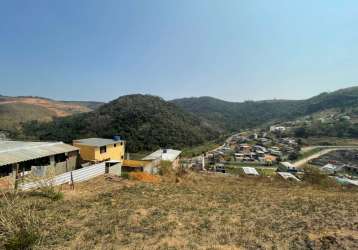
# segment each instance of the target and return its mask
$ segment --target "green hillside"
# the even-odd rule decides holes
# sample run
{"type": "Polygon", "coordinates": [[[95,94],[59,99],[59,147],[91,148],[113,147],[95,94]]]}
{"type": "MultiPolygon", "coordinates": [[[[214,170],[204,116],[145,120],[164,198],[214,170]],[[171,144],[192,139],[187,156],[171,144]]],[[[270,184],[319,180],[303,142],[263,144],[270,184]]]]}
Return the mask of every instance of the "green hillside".
{"type": "MultiPolygon", "coordinates": [[[[249,101],[238,103],[225,101],[209,97],[189,98],[179,99],[168,102],[158,97],[146,95],[131,95],[121,97],[107,104],[103,104],[93,112],[77,114],[69,117],[57,118],[51,123],[31,122],[26,123],[23,130],[25,137],[46,140],[58,140],[69,142],[77,138],[98,136],[110,138],[114,135],[120,135],[129,141],[128,146],[130,151],[152,150],[157,147],[190,147],[201,144],[215,138],[220,134],[225,134],[243,129],[247,129],[267,126],[272,123],[290,121],[334,110],[338,113],[358,118],[358,87],[354,87],[329,93],[324,93],[306,100],[282,100],[260,101],[249,101]]],[[[338,118],[335,123],[325,124],[318,123],[314,121],[308,126],[299,132],[307,136],[335,136],[354,137],[358,136],[358,128],[354,118],[350,122],[342,121],[338,118]]]]}
{"type": "Polygon", "coordinates": [[[297,106],[301,105],[302,101],[288,101],[284,100],[264,101],[254,102],[256,101],[248,101],[240,103],[230,102],[225,101],[209,97],[201,97],[197,98],[188,98],[173,100],[172,102],[187,111],[202,117],[208,121],[217,125],[223,130],[236,131],[240,129],[250,128],[263,125],[270,121],[294,118],[300,114],[297,110],[297,106]]]}
{"type": "Polygon", "coordinates": [[[101,137],[110,138],[114,135],[119,135],[128,140],[128,147],[129,151],[151,150],[160,147],[180,147],[197,145],[215,137],[219,134],[212,128],[193,115],[182,110],[175,105],[165,101],[158,97],[146,95],[131,95],[121,97],[111,102],[100,107],[95,111],[63,118],[56,118],[53,122],[47,123],[32,122],[27,124],[24,128],[24,133],[28,136],[36,136],[37,139],[46,140],[58,140],[70,142],[74,139],[88,137],[101,137]]]}
{"type": "Polygon", "coordinates": [[[330,93],[324,93],[306,100],[299,100],[295,101],[287,100],[257,101],[248,101],[239,103],[235,102],[229,102],[209,97],[187,98],[173,100],[172,102],[185,110],[205,119],[213,124],[219,126],[224,130],[235,131],[239,129],[250,128],[263,125],[277,121],[285,121],[294,119],[298,117],[308,115],[329,109],[336,108],[344,109],[347,108],[351,109],[358,108],[358,86],[340,90],[330,93]]]}

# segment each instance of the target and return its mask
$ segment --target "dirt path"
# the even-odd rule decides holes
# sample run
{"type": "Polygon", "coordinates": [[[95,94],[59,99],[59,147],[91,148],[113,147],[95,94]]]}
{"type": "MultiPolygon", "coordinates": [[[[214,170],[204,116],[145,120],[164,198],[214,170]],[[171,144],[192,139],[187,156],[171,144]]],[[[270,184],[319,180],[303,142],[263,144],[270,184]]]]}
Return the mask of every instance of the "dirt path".
{"type": "Polygon", "coordinates": [[[309,161],[315,158],[317,158],[330,152],[338,150],[349,150],[358,149],[358,147],[356,146],[313,146],[309,147],[303,148],[301,152],[306,152],[319,148],[323,149],[323,150],[298,161],[292,164],[296,167],[301,167],[307,163],[309,161]]]}

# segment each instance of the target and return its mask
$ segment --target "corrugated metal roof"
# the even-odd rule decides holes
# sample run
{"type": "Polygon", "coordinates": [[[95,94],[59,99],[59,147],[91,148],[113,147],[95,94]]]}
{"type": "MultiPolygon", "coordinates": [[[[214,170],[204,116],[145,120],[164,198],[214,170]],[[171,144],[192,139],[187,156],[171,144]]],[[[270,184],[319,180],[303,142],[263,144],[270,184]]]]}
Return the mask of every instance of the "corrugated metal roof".
{"type": "Polygon", "coordinates": [[[291,168],[295,168],[295,166],[289,162],[281,162],[280,164],[284,166],[284,167],[291,168]]]}
{"type": "Polygon", "coordinates": [[[89,138],[85,139],[81,139],[72,141],[76,144],[87,146],[101,147],[102,146],[111,145],[117,143],[124,142],[121,140],[106,139],[102,138],[89,138]]]}
{"type": "Polygon", "coordinates": [[[300,181],[297,177],[292,174],[288,172],[278,172],[278,176],[279,175],[286,180],[291,179],[295,180],[296,181],[300,181]]]}
{"type": "Polygon", "coordinates": [[[79,150],[79,149],[70,145],[66,144],[62,142],[35,142],[13,141],[0,141],[0,166],[31,160],[53,155],[74,151],[79,150]]]}
{"type": "Polygon", "coordinates": [[[145,157],[141,160],[153,160],[160,159],[164,161],[174,161],[182,152],[178,150],[168,149],[160,149],[145,157]]]}
{"type": "Polygon", "coordinates": [[[242,167],[243,170],[245,174],[250,175],[260,176],[259,175],[259,174],[255,168],[251,167],[242,167]]]}

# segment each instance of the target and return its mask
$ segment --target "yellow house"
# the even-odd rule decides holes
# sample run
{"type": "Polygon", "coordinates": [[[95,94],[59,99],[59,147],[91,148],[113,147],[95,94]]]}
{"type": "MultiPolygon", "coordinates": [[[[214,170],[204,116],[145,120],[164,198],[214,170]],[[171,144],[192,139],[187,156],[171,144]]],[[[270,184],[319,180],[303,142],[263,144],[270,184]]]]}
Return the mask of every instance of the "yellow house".
{"type": "Polygon", "coordinates": [[[113,160],[123,162],[124,158],[125,150],[125,141],[121,140],[106,139],[100,138],[90,138],[86,139],[74,140],[72,144],[80,149],[80,155],[83,160],[87,161],[100,162],[104,161],[113,160]]]}

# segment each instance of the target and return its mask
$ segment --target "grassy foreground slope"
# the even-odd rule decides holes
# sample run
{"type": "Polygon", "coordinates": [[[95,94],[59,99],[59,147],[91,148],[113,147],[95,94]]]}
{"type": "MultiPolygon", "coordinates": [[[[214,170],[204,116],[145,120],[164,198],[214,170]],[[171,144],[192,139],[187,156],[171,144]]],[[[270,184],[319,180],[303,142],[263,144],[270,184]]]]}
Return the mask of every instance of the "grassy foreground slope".
{"type": "Polygon", "coordinates": [[[164,182],[153,184],[130,181],[109,181],[102,177],[76,186],[76,191],[65,191],[65,199],[54,202],[44,198],[27,197],[21,202],[31,202],[36,207],[36,215],[41,217],[41,227],[44,237],[38,249],[354,249],[358,244],[358,193],[353,190],[315,188],[311,186],[296,185],[273,179],[260,179],[199,175],[192,173],[173,182],[164,182]]]}

